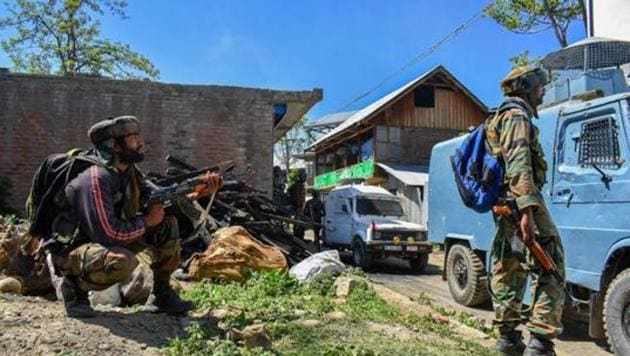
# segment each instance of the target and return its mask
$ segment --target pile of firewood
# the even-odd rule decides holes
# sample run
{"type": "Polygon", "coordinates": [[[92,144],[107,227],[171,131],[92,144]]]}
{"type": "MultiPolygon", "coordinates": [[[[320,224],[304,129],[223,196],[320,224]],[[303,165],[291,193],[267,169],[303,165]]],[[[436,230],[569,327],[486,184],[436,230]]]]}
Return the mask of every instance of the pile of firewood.
{"type": "MultiPolygon", "coordinates": [[[[254,238],[263,243],[277,247],[283,252],[290,265],[296,264],[310,255],[313,248],[302,240],[295,237],[292,231],[292,226],[301,226],[310,229],[315,223],[308,218],[295,213],[287,207],[282,206],[270,199],[266,193],[255,189],[245,182],[236,179],[229,173],[224,173],[224,187],[212,198],[192,203],[184,199],[176,200],[175,205],[179,208],[173,210],[179,217],[184,260],[196,252],[202,252],[211,242],[211,234],[221,227],[234,226],[243,226],[254,238]]],[[[189,172],[194,168],[170,156],[169,162],[174,164],[179,168],[178,173],[189,172]]],[[[169,182],[174,182],[171,177],[169,182]]]]}

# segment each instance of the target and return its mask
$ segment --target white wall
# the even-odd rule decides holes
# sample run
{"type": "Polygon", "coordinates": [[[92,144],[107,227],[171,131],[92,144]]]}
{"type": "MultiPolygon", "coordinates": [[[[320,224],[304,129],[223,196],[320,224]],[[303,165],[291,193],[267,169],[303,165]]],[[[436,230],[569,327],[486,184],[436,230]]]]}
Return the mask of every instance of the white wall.
{"type": "Polygon", "coordinates": [[[591,0],[592,15],[588,15],[593,21],[593,36],[611,38],[622,40],[630,41],[630,0],[591,0]]]}

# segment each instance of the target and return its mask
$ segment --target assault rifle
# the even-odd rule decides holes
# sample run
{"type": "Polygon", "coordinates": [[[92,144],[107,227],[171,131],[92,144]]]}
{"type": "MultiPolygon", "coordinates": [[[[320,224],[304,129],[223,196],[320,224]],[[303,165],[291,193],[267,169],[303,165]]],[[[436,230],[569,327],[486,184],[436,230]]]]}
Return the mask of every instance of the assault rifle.
{"type": "MultiPolygon", "coordinates": [[[[566,283],[565,279],[561,276],[555,263],[551,257],[540,245],[533,237],[532,239],[526,243],[523,241],[526,247],[531,253],[534,258],[543,268],[547,272],[551,274],[564,289],[566,294],[571,300],[574,306],[590,303],[587,301],[579,300],[573,296],[566,283]]],[[[502,201],[506,204],[493,207],[493,212],[498,215],[508,216],[511,215],[515,220],[517,228],[520,232],[520,223],[522,216],[515,199],[506,199],[502,201]]],[[[522,239],[522,234],[518,234],[518,236],[522,239]]]]}
{"type": "Polygon", "coordinates": [[[216,172],[222,175],[235,167],[234,161],[230,160],[221,163],[171,177],[160,178],[153,181],[148,182],[153,188],[149,194],[143,198],[142,206],[147,207],[159,203],[169,203],[178,198],[183,197],[194,191],[196,186],[204,183],[204,177],[207,172],[216,172]]]}

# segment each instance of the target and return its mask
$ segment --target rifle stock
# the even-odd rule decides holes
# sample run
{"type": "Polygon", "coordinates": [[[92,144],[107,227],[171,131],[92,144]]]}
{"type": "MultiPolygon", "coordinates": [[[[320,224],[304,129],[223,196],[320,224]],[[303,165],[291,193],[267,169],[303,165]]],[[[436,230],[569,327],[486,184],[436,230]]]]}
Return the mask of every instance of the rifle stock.
{"type": "MultiPolygon", "coordinates": [[[[566,294],[571,300],[575,306],[582,304],[587,304],[590,302],[577,299],[571,293],[564,278],[559,273],[557,266],[551,257],[540,245],[533,237],[528,243],[525,243],[526,248],[528,249],[536,261],[542,266],[544,270],[551,274],[563,288],[566,294]]],[[[520,233],[520,222],[522,215],[515,199],[506,199],[503,201],[506,205],[498,205],[493,208],[493,212],[498,215],[510,215],[515,219],[517,227],[520,233]]],[[[519,234],[519,238],[522,238],[522,233],[519,234]]]]}

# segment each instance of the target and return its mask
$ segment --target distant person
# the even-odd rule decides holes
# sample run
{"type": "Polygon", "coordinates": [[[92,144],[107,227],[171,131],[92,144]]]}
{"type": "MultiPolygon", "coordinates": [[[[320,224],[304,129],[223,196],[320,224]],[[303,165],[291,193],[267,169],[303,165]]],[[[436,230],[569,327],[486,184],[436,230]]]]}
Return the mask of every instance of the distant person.
{"type": "Polygon", "coordinates": [[[495,232],[492,253],[494,263],[492,281],[494,294],[495,324],[498,328],[500,336],[497,342],[497,349],[507,355],[555,355],[553,340],[563,331],[561,319],[565,295],[562,285],[549,273],[525,250],[513,249],[511,241],[517,246],[520,241],[511,238],[520,238],[526,244],[534,238],[554,261],[560,273],[564,277],[564,254],[559,234],[541,195],[541,190],[545,182],[547,167],[539,139],[539,131],[533,122],[533,118],[538,118],[537,106],[541,104],[548,78],[544,71],[530,66],[521,66],[512,70],[501,82],[501,87],[506,97],[496,114],[486,122],[487,143],[493,155],[501,157],[505,167],[505,191],[503,199],[514,199],[522,215],[521,221],[515,221],[512,216],[494,214],[495,232]],[[526,325],[531,337],[526,348],[521,338],[521,332],[515,329],[521,322],[521,309],[528,275],[521,263],[527,263],[533,275],[531,286],[533,299],[531,315],[526,325]]]}
{"type": "MultiPolygon", "coordinates": [[[[318,224],[322,224],[322,220],[325,215],[325,208],[323,203],[320,198],[320,192],[315,189],[312,193],[312,198],[306,202],[304,209],[304,215],[310,218],[314,222],[318,224]]],[[[319,252],[321,248],[320,243],[320,226],[313,226],[314,241],[317,247],[317,249],[319,252]]]]}

